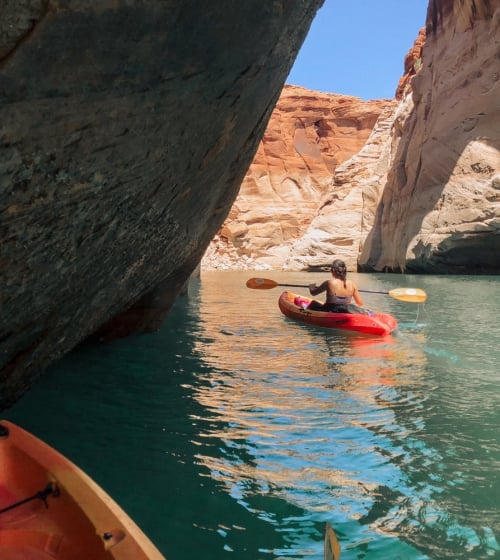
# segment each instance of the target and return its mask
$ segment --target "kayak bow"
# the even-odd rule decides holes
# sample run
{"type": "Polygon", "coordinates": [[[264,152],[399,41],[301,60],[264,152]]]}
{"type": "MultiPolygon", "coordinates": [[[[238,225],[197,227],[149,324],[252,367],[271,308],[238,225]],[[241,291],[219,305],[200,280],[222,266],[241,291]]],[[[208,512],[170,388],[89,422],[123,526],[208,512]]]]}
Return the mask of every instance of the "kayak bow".
{"type": "Polygon", "coordinates": [[[0,424],[0,557],[12,560],[43,560],[48,558],[62,560],[165,560],[163,556],[140,529],[104,490],[75,465],[54,449],[14,424],[4,420],[0,424]]]}

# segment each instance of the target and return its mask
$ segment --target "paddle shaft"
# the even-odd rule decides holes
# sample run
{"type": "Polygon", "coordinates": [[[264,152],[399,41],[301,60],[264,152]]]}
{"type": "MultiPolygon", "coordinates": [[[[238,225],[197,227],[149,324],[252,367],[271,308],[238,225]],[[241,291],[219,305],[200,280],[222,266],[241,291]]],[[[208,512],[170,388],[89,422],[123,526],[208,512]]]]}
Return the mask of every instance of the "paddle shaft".
{"type": "MultiPolygon", "coordinates": [[[[427,295],[423,290],[414,288],[396,288],[389,291],[359,290],[358,291],[362,292],[388,295],[393,298],[402,301],[416,303],[420,303],[426,301],[427,295]]],[[[250,278],[246,283],[247,287],[254,289],[271,289],[278,286],[287,286],[304,288],[308,288],[310,285],[296,284],[278,283],[273,280],[264,278],[250,278]]]]}
{"type": "MultiPolygon", "coordinates": [[[[288,284],[276,283],[276,286],[290,287],[294,287],[309,288],[309,285],[295,284],[288,284]]],[[[367,290],[359,289],[358,287],[358,292],[383,294],[387,295],[390,293],[387,291],[379,291],[367,290]]]]}

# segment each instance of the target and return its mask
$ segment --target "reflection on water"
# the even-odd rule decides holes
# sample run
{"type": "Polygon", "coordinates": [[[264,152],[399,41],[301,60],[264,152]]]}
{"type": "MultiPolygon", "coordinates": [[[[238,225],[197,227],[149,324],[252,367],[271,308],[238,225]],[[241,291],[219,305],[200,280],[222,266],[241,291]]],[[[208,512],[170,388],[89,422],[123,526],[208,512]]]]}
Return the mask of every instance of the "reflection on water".
{"type": "MultiPolygon", "coordinates": [[[[97,479],[140,524],[170,560],[190,560],[200,555],[209,560],[232,556],[239,560],[322,559],[325,522],[332,523],[342,547],[342,559],[479,560],[499,557],[500,385],[498,374],[500,334],[498,280],[491,278],[410,277],[394,275],[359,275],[358,284],[374,291],[414,285],[425,289],[430,297],[424,308],[383,297],[367,295],[366,304],[373,309],[394,314],[401,326],[392,336],[379,339],[341,333],[297,324],[281,315],[277,305],[279,290],[251,291],[244,286],[248,276],[241,273],[207,273],[193,285],[189,299],[181,299],[160,332],[102,347],[82,348],[62,362],[9,413],[9,417],[53,443],[97,479]]],[[[313,274],[283,274],[275,280],[305,284],[318,280],[313,274]]]]}
{"type": "MultiPolygon", "coordinates": [[[[212,416],[199,437],[223,441],[221,452],[215,456],[200,449],[199,460],[240,504],[260,516],[269,519],[269,510],[260,507],[261,496],[277,497],[298,507],[304,513],[293,518],[274,516],[272,520],[284,529],[289,525],[295,530],[288,535],[290,550],[281,552],[282,556],[295,555],[299,549],[313,554],[318,524],[330,521],[340,536],[348,535],[357,555],[364,547],[383,557],[426,558],[418,549],[432,550],[437,541],[453,543],[462,550],[474,551],[489,538],[488,555],[497,551],[496,541],[488,527],[477,531],[460,522],[440,499],[444,485],[455,483],[443,479],[445,466],[438,450],[427,443],[426,420],[431,392],[428,375],[429,355],[440,354],[429,346],[424,322],[425,310],[420,310],[416,320],[395,335],[381,339],[347,335],[288,322],[281,328],[276,327],[276,313],[263,303],[262,313],[269,314],[267,328],[263,329],[261,315],[256,326],[252,311],[241,322],[243,311],[238,307],[226,309],[223,328],[218,332],[210,331],[211,345],[201,343],[198,349],[214,367],[203,376],[203,383],[192,387],[194,397],[212,416]]],[[[456,356],[448,351],[444,356],[447,362],[456,362],[456,356]]],[[[278,321],[289,321],[278,315],[278,321]]]]}
{"type": "MultiPolygon", "coordinates": [[[[393,530],[386,522],[396,523],[396,507],[388,508],[380,504],[407,494],[404,476],[397,464],[406,453],[388,438],[389,434],[407,434],[409,428],[399,425],[393,408],[413,406],[407,397],[401,399],[397,390],[406,370],[424,362],[426,356],[417,348],[398,345],[393,337],[380,340],[336,336],[314,330],[302,334],[304,347],[292,348],[297,335],[292,330],[276,333],[273,344],[267,346],[268,359],[263,359],[262,350],[253,371],[240,372],[212,371],[207,373],[203,383],[192,389],[199,403],[212,414],[208,431],[200,437],[220,439],[225,444],[224,453],[217,456],[200,454],[199,459],[241,504],[253,511],[259,510],[254,499],[264,494],[279,497],[304,510],[304,521],[332,522],[341,535],[346,522],[359,521],[359,539],[371,538],[374,529],[393,530]],[[278,347],[289,348],[286,359],[276,357],[278,347]],[[272,363],[273,370],[258,368],[261,363],[272,363]],[[384,425],[385,434],[375,430],[384,425]]],[[[225,350],[229,360],[238,352],[237,346],[229,345],[225,350]]],[[[287,519],[277,519],[281,526],[287,526],[287,519]]],[[[423,405],[414,399],[414,409],[423,405]]],[[[268,511],[258,511],[266,517],[268,511]]]]}

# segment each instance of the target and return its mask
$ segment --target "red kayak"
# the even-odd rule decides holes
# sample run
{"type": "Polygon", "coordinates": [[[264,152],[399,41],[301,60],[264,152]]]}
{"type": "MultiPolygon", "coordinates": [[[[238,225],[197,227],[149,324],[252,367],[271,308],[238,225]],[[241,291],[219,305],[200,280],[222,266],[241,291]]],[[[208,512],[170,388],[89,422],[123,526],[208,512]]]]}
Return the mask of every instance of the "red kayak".
{"type": "Polygon", "coordinates": [[[330,312],[311,310],[306,307],[312,299],[286,291],[280,295],[279,302],[279,306],[282,313],[286,316],[294,320],[311,325],[328,328],[351,331],[369,335],[386,336],[396,329],[398,325],[397,321],[392,315],[375,313],[371,314],[357,314],[330,312]]]}

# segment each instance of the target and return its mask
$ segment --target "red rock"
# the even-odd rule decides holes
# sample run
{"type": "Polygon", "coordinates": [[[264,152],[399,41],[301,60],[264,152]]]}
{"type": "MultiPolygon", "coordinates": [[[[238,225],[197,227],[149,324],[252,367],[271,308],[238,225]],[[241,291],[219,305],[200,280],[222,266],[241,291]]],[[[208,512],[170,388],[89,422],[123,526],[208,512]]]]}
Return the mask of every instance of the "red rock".
{"type": "Polygon", "coordinates": [[[321,206],[322,200],[331,187],[333,174],[336,167],[358,152],[367,140],[380,113],[392,101],[388,100],[364,101],[356,97],[314,91],[291,85],[284,87],[253,161],[242,183],[239,194],[224,224],[205,255],[203,266],[207,268],[252,268],[258,258],[260,265],[274,267],[283,261],[283,251],[280,247],[301,236],[321,206]]]}

